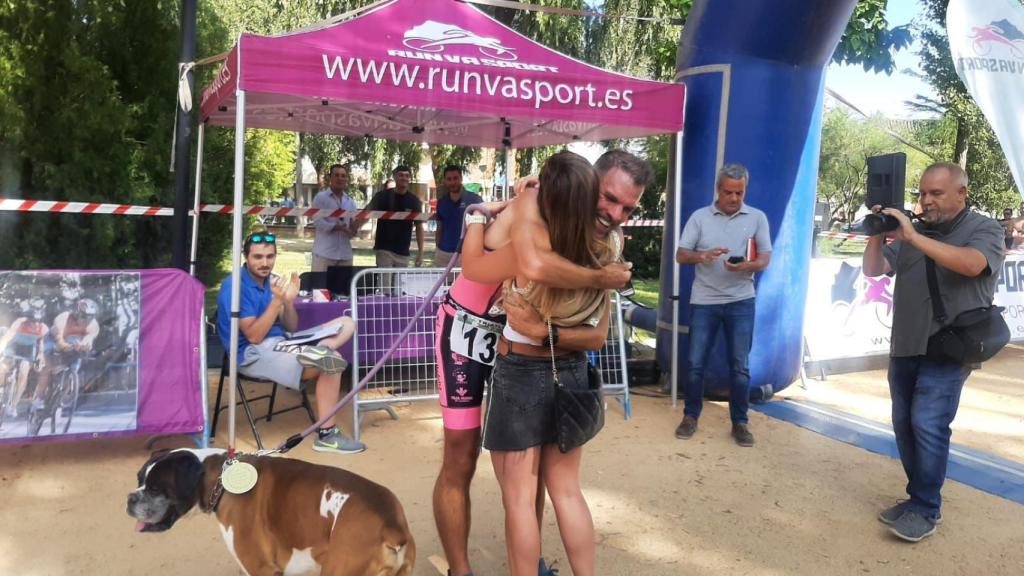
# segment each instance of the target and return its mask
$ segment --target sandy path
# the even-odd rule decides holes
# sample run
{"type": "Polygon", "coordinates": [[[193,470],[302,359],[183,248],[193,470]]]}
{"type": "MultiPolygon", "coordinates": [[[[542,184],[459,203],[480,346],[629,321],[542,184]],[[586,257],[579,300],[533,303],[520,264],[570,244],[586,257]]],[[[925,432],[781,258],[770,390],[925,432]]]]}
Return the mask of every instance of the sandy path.
{"type": "MultiPolygon", "coordinates": [[[[901,495],[904,481],[899,463],[753,412],[750,419],[758,442],[754,449],[740,449],[729,439],[726,407],[707,405],[698,435],[688,442],[675,439],[672,433],[681,412],[671,410],[667,399],[634,396],[633,420],[625,421],[614,407],[602,434],[586,449],[584,479],[599,537],[599,573],[616,575],[743,574],[774,575],[867,574],[1024,574],[1024,507],[951,481],[946,487],[945,522],[935,536],[916,546],[894,540],[875,518],[876,511],[901,495]]],[[[126,494],[135,487],[135,472],[147,457],[141,439],[0,447],[0,575],[145,574],[235,575],[239,573],[225,549],[214,520],[197,512],[163,535],[137,534],[124,511],[126,494]]],[[[364,436],[371,450],[356,456],[327,456],[300,445],[290,456],[343,466],[391,487],[403,502],[421,553],[416,574],[437,574],[427,557],[442,555],[432,520],[430,494],[440,459],[440,421],[436,407],[424,403],[400,407],[401,421],[370,414],[364,436]]],[[[504,574],[503,512],[487,454],[483,455],[473,491],[474,521],[470,552],[478,575],[504,574]]],[[[295,412],[262,426],[269,443],[276,443],[305,424],[295,412]]],[[[544,534],[546,557],[557,559],[564,575],[569,573],[549,505],[544,534]]],[[[1014,432],[1005,453],[1017,454],[1020,432],[1014,432]]],[[[240,449],[252,449],[247,431],[240,428],[240,449]]]]}

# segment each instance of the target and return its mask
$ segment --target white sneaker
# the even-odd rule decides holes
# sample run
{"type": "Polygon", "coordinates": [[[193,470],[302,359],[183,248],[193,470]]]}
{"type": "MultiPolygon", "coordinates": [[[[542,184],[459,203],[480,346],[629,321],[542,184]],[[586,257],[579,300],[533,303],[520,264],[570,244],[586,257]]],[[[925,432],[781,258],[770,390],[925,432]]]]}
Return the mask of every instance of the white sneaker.
{"type": "Polygon", "coordinates": [[[300,364],[305,367],[316,368],[327,374],[332,374],[344,372],[348,363],[341,355],[326,346],[306,346],[298,353],[297,357],[300,364]]]}

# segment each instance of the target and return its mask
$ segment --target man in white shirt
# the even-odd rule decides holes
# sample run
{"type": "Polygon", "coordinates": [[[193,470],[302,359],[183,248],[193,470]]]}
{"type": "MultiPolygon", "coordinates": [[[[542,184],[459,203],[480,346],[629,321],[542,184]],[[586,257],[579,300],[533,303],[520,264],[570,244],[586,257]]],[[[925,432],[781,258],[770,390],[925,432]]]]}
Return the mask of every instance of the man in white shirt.
{"type": "Polygon", "coordinates": [[[323,210],[314,217],[315,237],[312,252],[312,272],[326,271],[329,266],[351,266],[353,262],[353,254],[351,240],[357,233],[363,222],[355,220],[350,214],[358,209],[352,198],[346,194],[349,183],[349,175],[346,166],[335,164],[330,167],[329,178],[329,187],[319,192],[312,203],[312,208],[323,210]],[[338,209],[351,213],[340,217],[332,217],[331,213],[338,209]]]}

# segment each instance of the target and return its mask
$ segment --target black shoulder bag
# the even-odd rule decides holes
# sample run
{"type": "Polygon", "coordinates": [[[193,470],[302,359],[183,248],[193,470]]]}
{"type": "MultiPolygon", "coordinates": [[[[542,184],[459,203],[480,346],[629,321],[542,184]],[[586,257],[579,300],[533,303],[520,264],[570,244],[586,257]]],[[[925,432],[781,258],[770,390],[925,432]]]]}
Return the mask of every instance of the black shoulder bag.
{"type": "Polygon", "coordinates": [[[587,361],[588,379],[588,386],[586,390],[569,389],[560,382],[555,362],[554,345],[551,324],[549,320],[548,325],[552,364],[552,370],[555,386],[557,441],[560,452],[567,453],[589,441],[604,427],[604,404],[600,371],[587,361]]]}
{"type": "Polygon", "coordinates": [[[961,313],[949,323],[939,290],[934,260],[925,256],[927,282],[935,320],[943,327],[928,339],[926,357],[930,360],[964,365],[984,362],[992,357],[1007,344],[1010,338],[1010,331],[1002,315],[1003,308],[995,305],[973,309],[961,313]]]}

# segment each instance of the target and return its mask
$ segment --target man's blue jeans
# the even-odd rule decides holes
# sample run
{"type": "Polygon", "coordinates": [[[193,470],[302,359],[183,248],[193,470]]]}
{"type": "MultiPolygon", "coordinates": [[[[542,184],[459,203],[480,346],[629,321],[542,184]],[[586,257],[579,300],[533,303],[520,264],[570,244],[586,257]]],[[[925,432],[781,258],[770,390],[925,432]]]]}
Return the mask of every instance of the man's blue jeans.
{"type": "Polygon", "coordinates": [[[704,375],[710,351],[715,342],[720,327],[724,328],[727,355],[730,377],[730,416],[733,424],[744,424],[748,423],[749,389],[750,375],[748,361],[752,340],[756,300],[752,298],[732,303],[709,305],[690,304],[691,315],[689,331],[689,369],[685,389],[685,403],[684,416],[700,417],[704,391],[704,375]]]}
{"type": "Polygon", "coordinates": [[[933,518],[939,513],[941,505],[941,490],[946,474],[951,432],[950,425],[956,414],[963,385],[972,370],[969,366],[934,362],[922,356],[891,358],[888,375],[892,404],[892,422],[900,458],[908,480],[906,490],[910,498],[908,506],[923,516],[933,518]]]}

